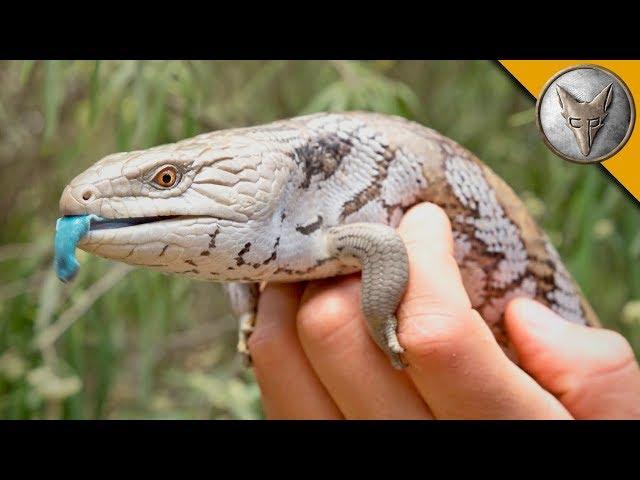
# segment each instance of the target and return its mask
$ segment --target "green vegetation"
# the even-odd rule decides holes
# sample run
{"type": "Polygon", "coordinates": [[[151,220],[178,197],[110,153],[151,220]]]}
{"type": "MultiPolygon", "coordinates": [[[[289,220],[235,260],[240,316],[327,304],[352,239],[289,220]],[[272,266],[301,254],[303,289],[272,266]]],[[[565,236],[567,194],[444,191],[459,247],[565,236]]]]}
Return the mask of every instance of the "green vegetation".
{"type": "Polygon", "coordinates": [[[218,286],[137,270],[79,252],[80,272],[73,284],[63,286],[51,271],[52,249],[58,197],[67,181],[106,154],[170,142],[208,130],[257,124],[313,111],[362,109],[403,115],[436,129],[464,144],[489,164],[519,192],[558,247],[567,264],[607,326],[621,331],[640,352],[640,216],[636,206],[596,168],[571,165],[550,154],[536,132],[533,103],[491,62],[207,62],[54,61],[48,62],[0,62],[0,379],[0,418],[260,418],[259,392],[250,372],[244,371],[234,353],[236,330],[218,286]]]}

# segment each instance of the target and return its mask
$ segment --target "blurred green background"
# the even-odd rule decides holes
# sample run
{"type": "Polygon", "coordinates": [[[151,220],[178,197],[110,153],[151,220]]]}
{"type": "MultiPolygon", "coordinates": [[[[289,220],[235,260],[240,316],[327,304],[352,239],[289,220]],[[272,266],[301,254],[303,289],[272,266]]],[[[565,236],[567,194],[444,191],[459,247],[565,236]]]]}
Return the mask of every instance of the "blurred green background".
{"type": "Polygon", "coordinates": [[[310,61],[234,62],[179,61],[25,61],[0,63],[0,346],[0,418],[261,418],[259,393],[251,373],[244,370],[235,354],[236,330],[219,286],[131,268],[78,252],[82,266],[78,277],[70,286],[59,283],[52,271],[52,244],[59,195],[67,182],[95,161],[112,152],[145,148],[211,130],[250,125],[316,111],[361,109],[402,115],[438,130],[471,149],[514,187],[550,236],[606,326],[621,331],[640,352],[640,215],[635,205],[594,166],[571,165],[550,154],[537,134],[532,102],[494,62],[396,61],[350,62],[310,61]]]}

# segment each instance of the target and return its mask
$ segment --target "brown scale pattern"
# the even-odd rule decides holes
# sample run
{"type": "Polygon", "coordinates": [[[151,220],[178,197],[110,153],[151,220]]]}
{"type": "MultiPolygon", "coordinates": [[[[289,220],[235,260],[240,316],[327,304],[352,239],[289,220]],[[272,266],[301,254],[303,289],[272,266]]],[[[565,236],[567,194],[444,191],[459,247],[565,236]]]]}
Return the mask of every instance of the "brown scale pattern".
{"type": "Polygon", "coordinates": [[[387,176],[390,164],[395,157],[395,151],[391,149],[384,149],[382,156],[376,163],[377,170],[370,183],[367,187],[360,191],[350,200],[344,203],[340,217],[343,220],[350,215],[360,210],[365,205],[371,201],[380,197],[380,193],[382,189],[382,184],[387,176]]]}
{"type": "MultiPolygon", "coordinates": [[[[491,171],[468,152],[452,142],[439,138],[437,142],[442,150],[443,158],[449,158],[453,155],[461,156],[480,166],[485,180],[495,189],[497,199],[509,219],[518,227],[519,235],[527,251],[527,268],[525,272],[504,286],[497,288],[486,280],[505,257],[502,252],[489,251],[487,244],[477,238],[474,226],[459,219],[479,216],[478,211],[464,206],[455,195],[452,187],[443,176],[429,178],[429,186],[424,193],[424,200],[432,202],[444,209],[451,221],[454,235],[463,235],[470,246],[460,268],[465,277],[465,266],[471,264],[480,268],[485,275],[481,285],[473,285],[476,295],[472,295],[473,307],[481,313],[488,307],[493,299],[502,298],[521,287],[524,280],[531,277],[535,280],[536,288],[535,299],[548,306],[553,307],[547,296],[552,291],[557,288],[554,276],[557,268],[545,247],[547,241],[546,236],[530,217],[524,206],[511,189],[491,171]]],[[[506,351],[509,356],[514,357],[514,352],[510,351],[502,314],[497,321],[488,321],[497,341],[506,351]]],[[[586,302],[582,301],[582,315],[588,325],[599,325],[598,320],[586,302]]],[[[576,292],[580,293],[577,285],[576,292]]]]}

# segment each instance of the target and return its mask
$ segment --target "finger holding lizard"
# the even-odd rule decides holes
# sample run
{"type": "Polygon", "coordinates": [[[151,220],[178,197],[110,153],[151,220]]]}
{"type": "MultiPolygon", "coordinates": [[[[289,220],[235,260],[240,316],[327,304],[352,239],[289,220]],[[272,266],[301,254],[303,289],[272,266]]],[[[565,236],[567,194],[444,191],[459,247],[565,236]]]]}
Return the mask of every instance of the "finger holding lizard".
{"type": "Polygon", "coordinates": [[[269,419],[295,418],[314,419],[341,419],[342,414],[316,375],[306,357],[298,339],[296,327],[296,317],[302,292],[302,284],[269,284],[260,297],[255,331],[249,339],[249,348],[252,355],[254,371],[261,390],[265,413],[269,419]]]}

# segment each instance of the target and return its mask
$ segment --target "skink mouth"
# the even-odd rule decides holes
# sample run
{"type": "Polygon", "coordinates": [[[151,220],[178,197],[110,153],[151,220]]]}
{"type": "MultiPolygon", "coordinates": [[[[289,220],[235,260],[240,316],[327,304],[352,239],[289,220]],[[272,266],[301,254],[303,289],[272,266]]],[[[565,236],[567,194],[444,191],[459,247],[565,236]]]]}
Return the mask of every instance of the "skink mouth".
{"type": "Polygon", "coordinates": [[[181,216],[175,215],[173,216],[138,217],[110,219],[102,218],[91,218],[90,231],[121,228],[150,223],[176,219],[181,216]]]}

